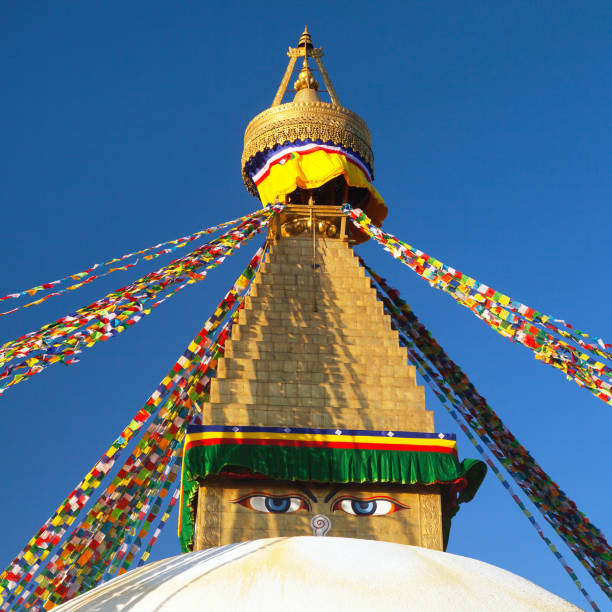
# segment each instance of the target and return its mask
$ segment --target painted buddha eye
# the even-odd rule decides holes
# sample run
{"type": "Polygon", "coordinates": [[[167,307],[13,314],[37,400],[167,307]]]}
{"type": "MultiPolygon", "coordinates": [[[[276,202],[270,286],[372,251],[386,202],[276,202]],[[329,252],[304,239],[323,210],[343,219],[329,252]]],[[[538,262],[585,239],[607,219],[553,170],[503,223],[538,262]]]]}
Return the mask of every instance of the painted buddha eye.
{"type": "Polygon", "coordinates": [[[251,494],[240,499],[234,500],[234,503],[239,503],[245,507],[259,512],[270,513],[288,513],[295,512],[299,510],[310,510],[310,506],[306,500],[298,496],[287,495],[275,496],[262,493],[260,494],[251,494]]]}
{"type": "Polygon", "coordinates": [[[391,498],[379,497],[364,499],[349,497],[343,497],[334,502],[332,507],[332,511],[341,510],[346,513],[357,516],[378,516],[390,514],[408,508],[391,498]]]}

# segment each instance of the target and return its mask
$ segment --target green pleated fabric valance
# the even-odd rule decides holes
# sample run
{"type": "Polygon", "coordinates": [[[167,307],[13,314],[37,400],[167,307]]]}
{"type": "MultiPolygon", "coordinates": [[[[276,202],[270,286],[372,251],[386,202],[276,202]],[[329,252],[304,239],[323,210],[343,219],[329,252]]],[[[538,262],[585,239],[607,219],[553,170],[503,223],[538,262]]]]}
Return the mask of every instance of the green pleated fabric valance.
{"type": "Polygon", "coordinates": [[[221,426],[190,426],[185,441],[179,528],[179,534],[183,551],[190,550],[193,536],[193,503],[200,481],[208,476],[236,471],[249,472],[276,480],[325,483],[383,483],[399,485],[441,485],[444,512],[447,532],[450,518],[457,512],[458,504],[472,500],[486,473],[486,465],[481,461],[467,459],[461,462],[457,459],[455,437],[451,434],[350,430],[323,430],[319,429],[221,426]]]}

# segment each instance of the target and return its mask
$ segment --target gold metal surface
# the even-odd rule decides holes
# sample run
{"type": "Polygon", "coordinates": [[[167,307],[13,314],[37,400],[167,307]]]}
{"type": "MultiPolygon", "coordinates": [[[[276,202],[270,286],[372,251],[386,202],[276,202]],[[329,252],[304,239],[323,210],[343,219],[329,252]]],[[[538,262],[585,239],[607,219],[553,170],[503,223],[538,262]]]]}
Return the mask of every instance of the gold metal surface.
{"type": "MultiPolygon", "coordinates": [[[[312,220],[308,217],[296,217],[281,224],[282,237],[294,236],[311,231],[312,225],[312,220]]],[[[318,234],[324,235],[330,238],[334,238],[339,235],[340,219],[332,221],[328,220],[316,220],[315,225],[318,234]]]]}
{"type": "MultiPolygon", "coordinates": [[[[297,48],[289,47],[287,54],[289,58],[289,62],[283,78],[272,103],[272,107],[281,104],[295,66],[296,61],[299,57],[303,57],[306,62],[308,57],[312,57],[317,63],[320,70],[322,65],[320,58],[323,54],[321,48],[315,49],[313,45],[306,26],[301,36],[297,48]]],[[[333,86],[330,87],[329,79],[323,67],[322,73],[324,81],[328,91],[333,91],[333,86]]],[[[334,91],[330,97],[333,103],[339,105],[339,101],[334,91]]]]}
{"type": "Polygon", "coordinates": [[[287,204],[283,212],[276,216],[277,228],[271,231],[271,237],[277,241],[282,238],[296,236],[312,231],[312,218],[314,218],[317,234],[329,238],[338,238],[342,240],[346,240],[346,218],[339,207],[335,206],[305,205],[295,205],[287,204]]]}
{"type": "Polygon", "coordinates": [[[255,155],[277,145],[306,139],[327,141],[356,151],[373,170],[373,158],[370,132],[364,120],[341,105],[321,59],[323,55],[321,48],[314,48],[307,27],[301,37],[297,48],[290,47],[288,51],[289,63],[271,107],[254,117],[246,128],[242,158],[243,180],[251,195],[257,196],[257,189],[245,170],[245,163],[255,155]],[[316,100],[318,85],[308,65],[308,57],[315,60],[332,103],[316,100]],[[281,105],[298,57],[303,57],[303,64],[295,84],[296,100],[281,105]]]}
{"type": "Polygon", "coordinates": [[[278,90],[276,94],[272,103],[272,107],[278,106],[282,101],[283,96],[286,90],[297,59],[298,55],[290,56],[289,63],[278,90]]]}
{"type": "Polygon", "coordinates": [[[307,28],[307,26],[306,25],[304,31],[302,34],[299,41],[298,46],[299,47],[304,47],[307,49],[312,49],[313,47],[311,38],[307,28]]]}
{"type": "Polygon", "coordinates": [[[248,125],[245,133],[242,159],[243,177],[247,189],[256,196],[257,190],[244,168],[246,162],[257,153],[271,149],[276,145],[307,139],[327,141],[353,150],[359,154],[365,162],[373,168],[373,157],[370,132],[364,120],[346,108],[323,102],[291,102],[272,107],[255,116],[248,125]]]}
{"type": "Polygon", "coordinates": [[[304,58],[302,68],[299,74],[297,79],[294,84],[294,89],[298,92],[303,89],[308,88],[316,90],[320,89],[319,88],[319,84],[314,77],[308,65],[306,56],[304,58]]]}
{"type": "Polygon", "coordinates": [[[331,100],[332,104],[340,106],[340,102],[322,61],[321,59],[322,53],[321,55],[313,56],[315,60],[324,82],[326,88],[331,100]]]}

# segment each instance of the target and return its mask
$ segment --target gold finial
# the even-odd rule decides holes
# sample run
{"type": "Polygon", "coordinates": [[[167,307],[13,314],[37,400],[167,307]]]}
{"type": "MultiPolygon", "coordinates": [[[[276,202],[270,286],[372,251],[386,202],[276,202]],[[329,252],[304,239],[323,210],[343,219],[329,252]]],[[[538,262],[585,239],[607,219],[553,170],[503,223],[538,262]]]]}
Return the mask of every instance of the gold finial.
{"type": "Polygon", "coordinates": [[[306,66],[302,68],[300,75],[306,70],[303,79],[298,79],[294,88],[297,92],[293,102],[306,102],[321,101],[314,86],[315,80],[309,72],[307,63],[309,57],[315,61],[332,104],[337,106],[341,106],[338,98],[321,59],[323,55],[322,49],[313,47],[310,35],[306,26],[301,36],[297,47],[288,49],[289,62],[285,73],[272,103],[272,108],[281,105],[295,67],[297,59],[301,57],[305,59],[306,66]]]}
{"type": "Polygon", "coordinates": [[[312,42],[306,26],[300,38],[297,49],[303,52],[303,62],[302,67],[297,79],[294,84],[294,90],[297,92],[294,98],[294,102],[316,102],[321,100],[317,92],[319,88],[319,84],[314,77],[311,70],[308,65],[308,60],[309,52],[313,50],[312,42]]]}
{"type": "Polygon", "coordinates": [[[294,84],[294,89],[298,92],[306,88],[311,89],[318,91],[319,87],[319,83],[315,79],[310,68],[309,68],[306,55],[303,61],[302,69],[299,74],[297,79],[294,84]]]}
{"type": "Polygon", "coordinates": [[[298,48],[303,47],[307,49],[312,49],[313,47],[310,35],[308,31],[308,30],[306,25],[304,31],[301,36],[298,44],[298,48]]]}

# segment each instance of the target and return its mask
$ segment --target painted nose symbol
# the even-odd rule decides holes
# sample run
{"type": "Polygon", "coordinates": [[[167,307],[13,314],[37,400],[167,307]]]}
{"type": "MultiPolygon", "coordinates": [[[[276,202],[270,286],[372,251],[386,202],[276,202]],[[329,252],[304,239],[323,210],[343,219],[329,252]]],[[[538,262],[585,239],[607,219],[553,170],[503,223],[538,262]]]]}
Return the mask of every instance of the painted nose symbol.
{"type": "Polygon", "coordinates": [[[311,520],[311,525],[313,532],[313,536],[325,536],[331,528],[331,520],[327,516],[318,514],[314,516],[311,520]]]}

